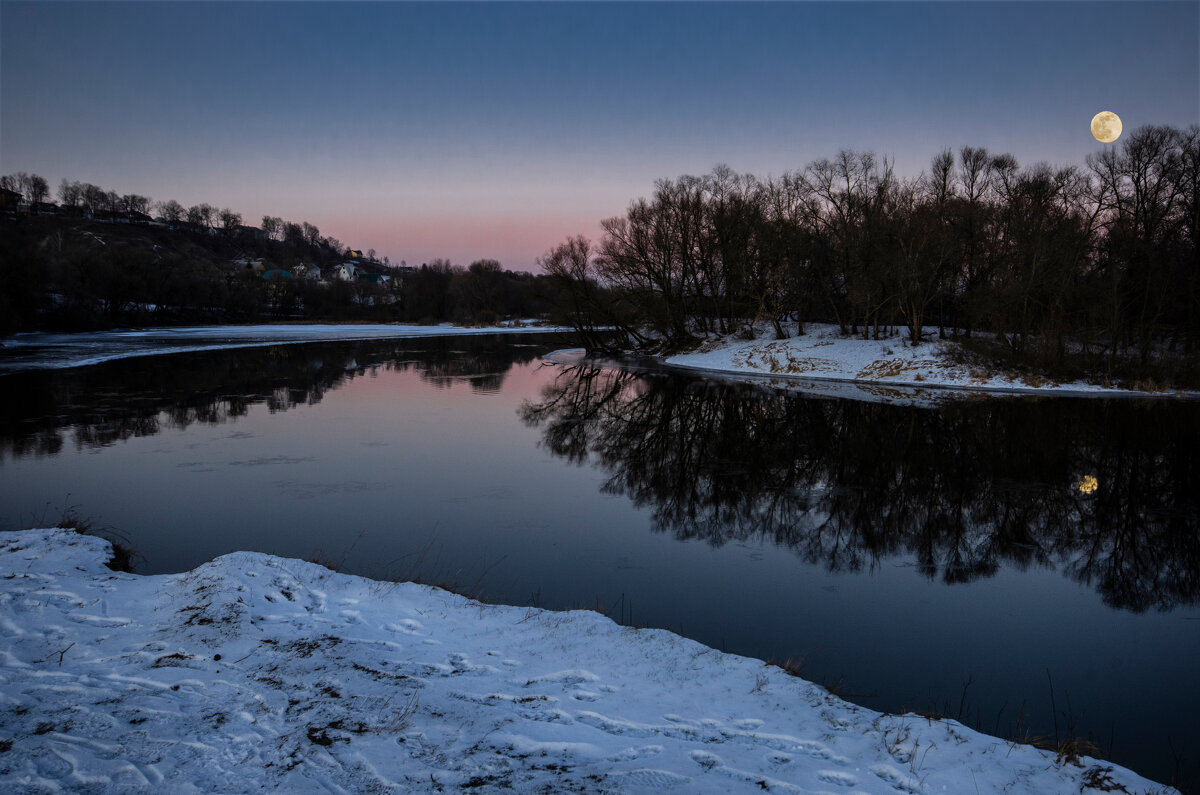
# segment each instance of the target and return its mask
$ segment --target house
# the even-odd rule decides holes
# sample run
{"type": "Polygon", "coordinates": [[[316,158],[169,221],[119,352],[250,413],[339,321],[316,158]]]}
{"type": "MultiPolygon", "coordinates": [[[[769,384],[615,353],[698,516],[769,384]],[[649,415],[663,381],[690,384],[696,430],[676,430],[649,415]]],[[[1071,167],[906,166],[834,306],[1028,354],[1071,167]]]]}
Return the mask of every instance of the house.
{"type": "Polygon", "coordinates": [[[245,269],[260,273],[264,272],[266,268],[263,258],[252,258],[245,256],[231,260],[235,266],[239,266],[245,269]]]}
{"type": "Polygon", "coordinates": [[[4,188],[0,188],[0,209],[5,210],[16,210],[19,203],[23,200],[23,195],[19,192],[4,188]]]}
{"type": "Polygon", "coordinates": [[[347,282],[354,281],[357,276],[357,263],[351,262],[344,262],[335,269],[334,274],[334,278],[338,280],[347,282]]]}
{"type": "Polygon", "coordinates": [[[357,277],[359,281],[375,284],[386,287],[391,280],[390,276],[386,274],[376,273],[359,273],[357,277]]]}
{"type": "Polygon", "coordinates": [[[292,268],[292,273],[298,278],[310,281],[321,282],[323,278],[320,268],[315,264],[301,263],[292,268]]]}
{"type": "Polygon", "coordinates": [[[276,282],[281,281],[290,280],[295,278],[294,274],[286,270],[278,269],[271,269],[265,271],[262,275],[263,280],[276,282]]]}

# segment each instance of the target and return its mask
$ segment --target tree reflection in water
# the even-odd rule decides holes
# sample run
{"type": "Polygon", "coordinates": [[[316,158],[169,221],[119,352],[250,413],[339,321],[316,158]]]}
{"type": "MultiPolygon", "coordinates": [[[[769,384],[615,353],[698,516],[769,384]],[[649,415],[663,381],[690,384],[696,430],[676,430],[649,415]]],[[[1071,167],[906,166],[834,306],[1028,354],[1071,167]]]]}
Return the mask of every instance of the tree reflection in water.
{"type": "Polygon", "coordinates": [[[935,409],[810,397],[748,385],[630,372],[586,365],[564,368],[538,401],[521,407],[522,421],[541,430],[544,445],[554,454],[575,463],[593,460],[609,475],[603,489],[651,509],[655,529],[681,539],[702,539],[713,545],[764,537],[834,571],[869,569],[890,556],[912,555],[925,576],[956,584],[994,575],[1002,566],[1056,568],[1078,582],[1095,587],[1109,606],[1137,611],[1166,610],[1198,600],[1200,563],[1200,414],[1195,403],[1086,399],[994,399],[957,401],[935,409]]]}
{"type": "Polygon", "coordinates": [[[165,429],[183,429],[195,424],[218,424],[246,415],[252,405],[265,404],[272,413],[320,402],[325,395],[357,377],[381,371],[416,371],[426,381],[441,387],[465,380],[475,392],[498,392],[510,368],[534,360],[540,352],[532,347],[510,345],[501,338],[474,337],[470,338],[318,343],[211,351],[129,359],[65,371],[42,371],[5,375],[0,396],[0,459],[59,454],[69,439],[77,449],[104,447],[126,439],[154,435],[165,429]]]}

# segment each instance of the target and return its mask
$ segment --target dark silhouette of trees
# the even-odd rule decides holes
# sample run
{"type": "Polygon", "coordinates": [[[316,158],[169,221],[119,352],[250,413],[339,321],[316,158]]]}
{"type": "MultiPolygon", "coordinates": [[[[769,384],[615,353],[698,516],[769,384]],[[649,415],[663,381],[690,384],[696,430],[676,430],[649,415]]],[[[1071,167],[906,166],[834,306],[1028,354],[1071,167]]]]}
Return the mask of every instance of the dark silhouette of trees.
{"type": "Polygon", "coordinates": [[[207,230],[212,229],[216,215],[216,208],[206,203],[202,203],[188,208],[186,218],[189,223],[197,227],[207,230]]]}
{"type": "Polygon", "coordinates": [[[82,199],[82,191],[79,182],[70,182],[64,178],[61,182],[57,193],[60,205],[63,210],[70,211],[74,211],[80,206],[82,199]]]}
{"type": "Polygon", "coordinates": [[[186,211],[178,201],[172,199],[158,204],[157,209],[164,221],[169,224],[177,224],[184,219],[186,211]]]}
{"type": "Polygon", "coordinates": [[[266,238],[272,240],[279,240],[283,231],[283,222],[281,218],[273,216],[263,215],[261,223],[261,229],[266,238]]]}
{"type": "Polygon", "coordinates": [[[622,299],[622,294],[616,290],[601,287],[598,261],[593,255],[590,241],[581,235],[565,240],[537,261],[560,293],[558,305],[565,321],[574,327],[584,345],[593,350],[602,350],[614,345],[628,344],[631,339],[641,344],[646,341],[637,331],[638,318],[630,312],[631,302],[622,299]]]}
{"type": "Polygon", "coordinates": [[[1100,269],[1107,272],[1110,311],[1105,346],[1114,357],[1120,348],[1135,347],[1143,364],[1149,359],[1154,341],[1169,332],[1173,343],[1181,339],[1187,352],[1195,346],[1197,291],[1179,288],[1196,285],[1197,253],[1196,178],[1200,128],[1194,125],[1186,130],[1157,126],[1142,127],[1132,132],[1121,145],[1089,156],[1088,164],[1093,176],[1100,234],[1097,242],[1100,269]]]}
{"type": "Polygon", "coordinates": [[[0,187],[20,193],[24,199],[33,204],[43,202],[49,195],[49,187],[47,181],[39,175],[22,172],[0,177],[0,187]]]}
{"type": "Polygon", "coordinates": [[[138,193],[119,194],[96,185],[63,179],[58,189],[59,207],[45,218],[31,218],[44,209],[35,206],[46,190],[45,179],[22,172],[0,178],[5,188],[22,191],[23,202],[0,216],[6,249],[20,259],[6,259],[0,274],[7,276],[0,333],[41,328],[80,330],[118,324],[208,323],[300,319],[431,322],[451,321],[481,325],[522,318],[547,318],[551,313],[557,288],[547,276],[505,271],[497,260],[481,259],[464,268],[440,259],[418,269],[392,266],[388,257],[379,260],[373,248],[358,262],[349,282],[334,276],[335,268],[351,257],[350,249],[308,221],[292,222],[266,214],[259,229],[244,226],[241,213],[202,202],[186,208],[174,199],[156,203],[138,193]],[[160,218],[149,217],[152,207],[160,218]]]}
{"type": "Polygon", "coordinates": [[[242,215],[224,207],[219,213],[219,218],[222,231],[227,235],[233,235],[241,225],[242,221],[242,215]]]}
{"type": "Polygon", "coordinates": [[[971,147],[939,152],[921,177],[901,180],[888,162],[868,152],[844,152],[765,182],[718,165],[710,175],[657,181],[651,196],[632,201],[624,216],[604,220],[599,242],[574,237],[551,249],[539,262],[561,287],[562,309],[583,334],[599,326],[616,326],[632,344],[644,343],[646,330],[667,349],[689,347],[697,334],[729,333],[750,322],[769,322],[781,338],[808,319],[837,323],[844,333],[880,337],[903,327],[912,343],[919,345],[931,325],[941,334],[994,338],[1008,355],[1043,368],[1061,368],[1071,355],[1087,369],[1113,372],[1130,356],[1143,374],[1167,350],[1191,354],[1200,338],[1200,187],[1200,128],[1148,127],[1133,130],[1116,146],[1088,157],[1087,169],[1036,164],[1022,168],[1012,156],[971,147]]]}

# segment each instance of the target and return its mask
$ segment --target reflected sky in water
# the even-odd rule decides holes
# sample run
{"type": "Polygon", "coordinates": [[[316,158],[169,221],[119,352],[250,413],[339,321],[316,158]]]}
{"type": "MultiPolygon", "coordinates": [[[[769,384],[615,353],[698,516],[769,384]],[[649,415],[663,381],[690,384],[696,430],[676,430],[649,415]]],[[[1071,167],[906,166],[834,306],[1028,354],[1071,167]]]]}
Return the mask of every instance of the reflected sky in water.
{"type": "Polygon", "coordinates": [[[1197,559],[1198,412],[1195,404],[1053,400],[969,401],[933,409],[811,398],[749,386],[543,363],[541,356],[565,344],[562,339],[484,337],[280,346],[133,359],[69,371],[14,374],[0,379],[0,527],[15,528],[54,518],[68,505],[129,540],[145,573],[183,570],[235,548],[322,560],[350,573],[449,584],[490,601],[599,609],[626,623],[668,628],[728,651],[797,664],[802,674],[875,709],[936,711],[1000,735],[1054,735],[1047,668],[1054,682],[1060,734],[1069,724],[1119,761],[1162,781],[1176,774],[1167,739],[1193,766],[1200,758],[1193,717],[1200,708],[1194,666],[1200,658],[1197,559]]]}

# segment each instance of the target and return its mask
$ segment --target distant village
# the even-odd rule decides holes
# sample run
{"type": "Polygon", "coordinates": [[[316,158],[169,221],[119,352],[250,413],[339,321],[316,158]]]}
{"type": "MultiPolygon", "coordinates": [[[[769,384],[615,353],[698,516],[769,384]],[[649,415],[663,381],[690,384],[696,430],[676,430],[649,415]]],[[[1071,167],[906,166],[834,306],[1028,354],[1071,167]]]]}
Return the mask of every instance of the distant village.
{"type": "Polygon", "coordinates": [[[481,324],[525,318],[548,318],[554,308],[555,289],[548,277],[504,270],[498,261],[484,258],[463,267],[440,258],[416,267],[344,245],[306,221],[298,223],[264,215],[259,226],[245,224],[240,213],[204,203],[186,207],[174,200],[157,202],[138,194],[121,194],[92,184],[62,180],[53,202],[45,178],[21,172],[0,177],[0,222],[7,231],[0,240],[0,278],[12,288],[0,297],[0,333],[38,329],[82,329],[121,325],[323,320],[390,322],[450,322],[481,324]]]}
{"type": "MultiPolygon", "coordinates": [[[[153,205],[148,198],[134,194],[120,195],[86,183],[62,181],[58,193],[62,203],[47,201],[48,187],[43,177],[22,173],[0,177],[0,211],[11,214],[85,219],[99,222],[163,228],[178,231],[220,233],[237,240],[259,242],[269,239],[283,240],[288,235],[312,243],[316,242],[315,227],[307,223],[289,224],[276,217],[264,216],[262,227],[244,225],[240,214],[227,209],[219,210],[203,203],[186,209],[173,200],[153,205]],[[151,216],[150,209],[158,210],[160,214],[151,216]]],[[[377,260],[375,252],[344,248],[344,261],[333,267],[323,267],[314,262],[302,262],[289,269],[272,268],[264,257],[238,256],[230,261],[270,280],[300,278],[314,283],[362,281],[383,286],[395,286],[399,275],[416,271],[405,264],[393,267],[386,257],[377,260]]],[[[336,239],[319,238],[336,250],[342,248],[336,239]]]]}

